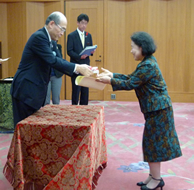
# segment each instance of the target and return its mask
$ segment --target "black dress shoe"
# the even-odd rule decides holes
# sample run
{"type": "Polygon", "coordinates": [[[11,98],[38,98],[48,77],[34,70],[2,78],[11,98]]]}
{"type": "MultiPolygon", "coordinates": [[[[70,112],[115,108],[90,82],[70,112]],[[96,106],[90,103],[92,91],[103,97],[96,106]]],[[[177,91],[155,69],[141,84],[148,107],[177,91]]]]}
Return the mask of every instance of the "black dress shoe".
{"type": "MultiPolygon", "coordinates": [[[[135,185],[139,186],[143,186],[148,185],[142,182],[139,182],[135,185]]],[[[152,176],[150,173],[149,176],[152,176]]]]}
{"type": "Polygon", "coordinates": [[[146,185],[142,186],[141,185],[141,190],[155,190],[160,187],[160,190],[162,190],[164,185],[165,185],[165,184],[162,178],[160,179],[156,179],[152,177],[152,179],[157,180],[155,181],[160,181],[158,185],[154,188],[152,188],[152,189],[147,187],[146,185]]]}
{"type": "Polygon", "coordinates": [[[135,185],[139,186],[143,186],[148,185],[142,182],[139,182],[135,185]]]}

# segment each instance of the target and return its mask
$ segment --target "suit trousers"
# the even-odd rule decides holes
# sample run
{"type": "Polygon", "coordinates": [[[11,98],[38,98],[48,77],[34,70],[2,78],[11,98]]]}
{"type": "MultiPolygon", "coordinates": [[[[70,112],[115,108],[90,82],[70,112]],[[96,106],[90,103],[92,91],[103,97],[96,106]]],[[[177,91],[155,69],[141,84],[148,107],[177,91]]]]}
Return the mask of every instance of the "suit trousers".
{"type": "Polygon", "coordinates": [[[79,86],[75,84],[75,80],[78,75],[75,75],[75,74],[71,77],[72,87],[72,105],[78,105],[78,101],[79,103],[79,105],[88,105],[89,93],[89,88],[85,87],[79,86]],[[80,97],[80,102],[79,99],[79,95],[80,97]]]}
{"type": "Polygon", "coordinates": [[[62,77],[57,78],[56,76],[51,76],[50,80],[48,84],[47,97],[46,95],[45,105],[50,104],[50,96],[52,92],[52,103],[55,104],[59,104],[60,102],[60,96],[62,81],[62,77]]]}
{"type": "Polygon", "coordinates": [[[36,112],[37,110],[29,106],[21,101],[17,99],[12,96],[12,103],[13,111],[14,123],[14,127],[16,127],[17,123],[22,120],[26,118],[36,112]]]}

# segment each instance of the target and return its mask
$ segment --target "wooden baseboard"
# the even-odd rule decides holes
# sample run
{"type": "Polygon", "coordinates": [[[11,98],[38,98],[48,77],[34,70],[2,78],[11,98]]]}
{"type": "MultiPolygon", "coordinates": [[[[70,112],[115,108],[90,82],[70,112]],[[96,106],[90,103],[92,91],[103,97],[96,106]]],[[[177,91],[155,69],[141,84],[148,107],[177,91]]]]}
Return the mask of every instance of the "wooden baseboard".
{"type": "MultiPolygon", "coordinates": [[[[122,91],[118,92],[120,91],[115,92],[111,91],[109,91],[104,94],[104,100],[107,101],[112,101],[110,100],[119,101],[138,101],[138,100],[134,91],[122,91]],[[111,93],[113,96],[114,94],[116,98],[115,99],[111,99],[111,93]]],[[[190,103],[194,103],[194,93],[190,93],[174,92],[169,92],[169,94],[172,100],[172,102],[181,102],[190,103]]]]}
{"type": "Polygon", "coordinates": [[[194,92],[192,93],[175,92],[169,92],[169,94],[172,100],[172,102],[181,102],[190,103],[194,103],[194,92]]]}

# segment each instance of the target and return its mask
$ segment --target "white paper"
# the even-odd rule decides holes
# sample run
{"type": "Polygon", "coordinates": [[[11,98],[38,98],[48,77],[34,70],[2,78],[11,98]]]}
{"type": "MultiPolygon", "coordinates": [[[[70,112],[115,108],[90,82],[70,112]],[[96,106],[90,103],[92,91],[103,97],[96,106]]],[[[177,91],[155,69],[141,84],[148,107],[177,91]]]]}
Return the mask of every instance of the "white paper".
{"type": "Polygon", "coordinates": [[[2,79],[5,81],[13,81],[13,78],[4,78],[6,79],[2,79]]]}
{"type": "Polygon", "coordinates": [[[98,67],[91,67],[92,72],[97,74],[98,77],[99,71],[98,67]]]}
{"type": "Polygon", "coordinates": [[[10,58],[0,59],[0,62],[4,62],[8,60],[9,59],[11,58],[9,57],[10,58]]]}

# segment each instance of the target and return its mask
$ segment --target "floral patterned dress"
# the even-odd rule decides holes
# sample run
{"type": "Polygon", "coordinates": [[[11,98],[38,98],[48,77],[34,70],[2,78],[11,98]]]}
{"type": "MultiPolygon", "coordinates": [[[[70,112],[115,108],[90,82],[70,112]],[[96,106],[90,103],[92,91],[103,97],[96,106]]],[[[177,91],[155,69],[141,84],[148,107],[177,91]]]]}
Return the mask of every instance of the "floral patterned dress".
{"type": "Polygon", "coordinates": [[[145,121],[145,125],[143,137],[143,147],[144,161],[149,162],[158,162],[165,161],[173,159],[182,155],[178,138],[175,128],[174,123],[173,111],[171,99],[169,95],[168,96],[167,86],[158,65],[155,57],[152,55],[144,58],[144,60],[138,64],[136,70],[131,74],[127,75],[115,73],[113,74],[113,78],[111,79],[111,83],[113,91],[122,90],[135,90],[137,98],[138,98],[141,110],[144,115],[145,121]]]}

